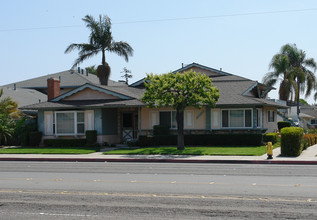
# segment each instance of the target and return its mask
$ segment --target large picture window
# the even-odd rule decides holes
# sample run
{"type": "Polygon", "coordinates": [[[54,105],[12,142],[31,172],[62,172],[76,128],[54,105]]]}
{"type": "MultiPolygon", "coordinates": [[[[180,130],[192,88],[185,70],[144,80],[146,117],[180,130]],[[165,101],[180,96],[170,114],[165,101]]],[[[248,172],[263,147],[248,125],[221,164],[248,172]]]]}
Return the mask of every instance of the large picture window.
{"type": "Polygon", "coordinates": [[[54,130],[57,135],[71,135],[84,134],[85,132],[85,125],[84,112],[80,111],[61,111],[59,112],[55,112],[54,123],[55,127],[54,130]]]}
{"type": "Polygon", "coordinates": [[[252,109],[233,109],[231,110],[222,110],[222,127],[225,128],[242,128],[246,127],[248,128],[252,127],[252,109]]]}
{"type": "Polygon", "coordinates": [[[177,128],[176,115],[176,111],[162,111],[160,112],[159,113],[159,124],[164,126],[168,126],[170,128],[177,128]]]}

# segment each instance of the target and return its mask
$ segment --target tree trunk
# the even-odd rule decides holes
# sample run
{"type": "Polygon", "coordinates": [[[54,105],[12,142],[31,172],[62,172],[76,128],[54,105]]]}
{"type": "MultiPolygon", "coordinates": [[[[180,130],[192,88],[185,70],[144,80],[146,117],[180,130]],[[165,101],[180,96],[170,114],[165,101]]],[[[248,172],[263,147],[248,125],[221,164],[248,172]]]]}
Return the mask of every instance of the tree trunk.
{"type": "Polygon", "coordinates": [[[108,81],[110,74],[111,70],[110,67],[106,61],[104,65],[99,65],[97,68],[97,75],[99,79],[101,85],[108,85],[108,81]]]}
{"type": "Polygon", "coordinates": [[[300,92],[300,83],[301,82],[297,81],[298,87],[298,89],[297,94],[298,92],[297,97],[297,116],[299,117],[300,110],[299,106],[300,92]]]}
{"type": "Polygon", "coordinates": [[[180,150],[184,150],[185,146],[184,148],[184,111],[182,110],[177,109],[176,112],[177,129],[178,136],[177,139],[177,149],[180,150]]]}

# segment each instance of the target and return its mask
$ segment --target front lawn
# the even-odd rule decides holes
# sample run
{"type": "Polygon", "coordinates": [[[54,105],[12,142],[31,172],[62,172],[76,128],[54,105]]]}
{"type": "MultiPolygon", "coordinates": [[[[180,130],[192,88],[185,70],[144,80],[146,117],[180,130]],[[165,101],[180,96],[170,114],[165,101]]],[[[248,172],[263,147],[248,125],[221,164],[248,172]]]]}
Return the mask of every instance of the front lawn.
{"type": "MultiPolygon", "coordinates": [[[[154,155],[192,155],[225,155],[248,156],[260,156],[266,153],[266,149],[265,146],[250,146],[246,147],[234,146],[200,147],[185,147],[185,150],[181,151],[177,150],[176,146],[172,147],[152,147],[148,148],[128,149],[118,149],[106,152],[103,154],[125,154],[154,155]]],[[[281,146],[277,142],[274,146],[274,148],[281,146]]]]}
{"type": "Polygon", "coordinates": [[[66,147],[62,148],[44,147],[19,147],[15,148],[0,148],[0,154],[88,154],[96,152],[100,151],[99,150],[98,148],[84,147],[66,147]]]}

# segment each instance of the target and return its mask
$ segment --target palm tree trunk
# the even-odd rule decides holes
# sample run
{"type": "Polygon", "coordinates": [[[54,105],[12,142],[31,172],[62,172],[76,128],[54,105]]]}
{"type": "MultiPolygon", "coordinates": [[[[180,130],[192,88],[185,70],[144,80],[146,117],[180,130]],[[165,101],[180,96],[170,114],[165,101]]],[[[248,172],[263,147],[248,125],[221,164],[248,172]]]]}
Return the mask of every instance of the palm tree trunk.
{"type": "Polygon", "coordinates": [[[105,65],[106,61],[105,56],[105,51],[103,48],[102,53],[102,65],[105,65]]]}
{"type": "Polygon", "coordinates": [[[301,82],[297,81],[298,88],[297,95],[297,116],[299,117],[300,110],[299,106],[300,94],[300,83],[301,82]]]}

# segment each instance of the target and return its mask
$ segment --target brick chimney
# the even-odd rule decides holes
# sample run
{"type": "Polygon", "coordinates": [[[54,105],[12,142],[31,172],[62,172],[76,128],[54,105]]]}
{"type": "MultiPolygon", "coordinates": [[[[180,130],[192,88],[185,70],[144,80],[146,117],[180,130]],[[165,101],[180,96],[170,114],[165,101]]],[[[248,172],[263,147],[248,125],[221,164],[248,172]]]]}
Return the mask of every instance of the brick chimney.
{"type": "Polygon", "coordinates": [[[60,95],[60,81],[58,79],[54,78],[49,78],[47,81],[47,88],[48,86],[47,90],[48,100],[49,101],[60,95]]]}

